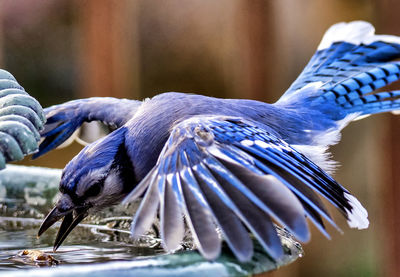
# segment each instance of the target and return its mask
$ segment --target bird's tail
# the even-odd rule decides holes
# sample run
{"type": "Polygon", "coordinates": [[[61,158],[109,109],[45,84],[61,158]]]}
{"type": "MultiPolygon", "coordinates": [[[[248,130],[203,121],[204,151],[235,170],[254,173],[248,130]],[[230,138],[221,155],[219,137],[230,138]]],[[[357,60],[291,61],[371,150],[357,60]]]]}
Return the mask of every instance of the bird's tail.
{"type": "Polygon", "coordinates": [[[400,90],[388,91],[377,90],[391,83],[400,79],[400,61],[396,61],[400,56],[400,37],[385,35],[375,35],[373,25],[363,21],[355,21],[348,23],[339,23],[332,26],[325,34],[319,46],[317,51],[301,74],[277,103],[288,105],[295,104],[308,105],[325,113],[333,120],[340,120],[351,114],[357,115],[353,118],[358,118],[378,113],[387,112],[399,113],[400,109],[400,90]]]}

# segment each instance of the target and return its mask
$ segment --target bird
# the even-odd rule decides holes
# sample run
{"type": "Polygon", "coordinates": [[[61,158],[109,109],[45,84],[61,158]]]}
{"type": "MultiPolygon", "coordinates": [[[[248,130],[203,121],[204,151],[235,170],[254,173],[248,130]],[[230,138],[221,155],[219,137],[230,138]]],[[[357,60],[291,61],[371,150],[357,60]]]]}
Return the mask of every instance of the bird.
{"type": "Polygon", "coordinates": [[[339,142],[342,129],[353,121],[375,114],[386,112],[398,113],[400,106],[400,90],[389,91],[377,90],[400,79],[400,37],[389,35],[376,35],[373,25],[364,21],[334,23],[326,32],[317,50],[299,76],[277,101],[271,104],[250,99],[224,99],[194,94],[167,92],[142,101],[102,97],[75,100],[45,108],[47,121],[41,134],[44,139],[33,158],[38,158],[66,141],[85,122],[100,121],[112,127],[113,131],[85,147],[64,167],[59,187],[61,197],[44,220],[38,231],[39,236],[62,218],[54,244],[55,252],[71,231],[87,216],[111,205],[141,201],[133,217],[130,234],[136,239],[147,232],[158,217],[162,247],[169,252],[178,250],[186,230],[190,231],[195,247],[206,260],[215,260],[221,254],[221,244],[224,240],[239,261],[249,261],[253,255],[253,237],[257,240],[273,260],[280,259],[284,253],[275,225],[279,225],[287,230],[301,243],[310,241],[310,223],[329,239],[326,223],[339,230],[322,198],[342,214],[351,228],[364,229],[369,227],[368,212],[356,198],[332,177],[336,167],[328,148],[339,142]]]}

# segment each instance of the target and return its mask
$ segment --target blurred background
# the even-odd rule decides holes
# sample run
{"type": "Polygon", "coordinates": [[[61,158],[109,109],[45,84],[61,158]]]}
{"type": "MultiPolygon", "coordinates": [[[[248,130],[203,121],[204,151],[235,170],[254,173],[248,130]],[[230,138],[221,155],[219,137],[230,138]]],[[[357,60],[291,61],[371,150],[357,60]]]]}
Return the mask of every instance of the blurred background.
{"type": "MultiPolygon", "coordinates": [[[[400,2],[396,0],[195,0],[74,0],[25,0],[0,0],[0,67],[13,73],[21,85],[45,107],[72,99],[93,96],[109,96],[141,99],[168,91],[196,93],[219,97],[256,99],[271,102],[278,99],[300,72],[314,52],[325,30],[335,22],[361,19],[372,22],[379,33],[400,34],[400,2]]],[[[400,122],[400,118],[392,115],[378,115],[352,124],[344,131],[341,143],[333,148],[334,158],[342,164],[335,177],[359,198],[369,212],[371,224],[369,230],[350,230],[343,219],[331,208],[332,213],[344,231],[343,235],[330,228],[333,239],[328,241],[314,227],[312,241],[304,246],[305,255],[302,259],[269,275],[278,276],[400,276],[400,122]]],[[[23,164],[62,168],[82,147],[74,143],[71,147],[55,151],[35,161],[25,160],[23,164]]]]}

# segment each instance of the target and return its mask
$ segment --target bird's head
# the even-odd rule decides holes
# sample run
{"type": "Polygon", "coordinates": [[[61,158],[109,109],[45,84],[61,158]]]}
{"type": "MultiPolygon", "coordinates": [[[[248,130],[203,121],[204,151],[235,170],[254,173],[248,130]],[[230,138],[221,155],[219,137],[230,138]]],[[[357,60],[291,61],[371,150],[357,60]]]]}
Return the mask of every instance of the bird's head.
{"type": "Polygon", "coordinates": [[[61,218],[63,219],[54,244],[54,250],[56,250],[76,225],[84,219],[89,213],[118,203],[132,190],[136,183],[132,166],[130,160],[127,156],[124,142],[125,132],[125,128],[120,128],[107,136],[87,146],[73,159],[66,166],[63,171],[59,189],[60,189],[61,195],[56,205],[47,216],[40,227],[38,234],[39,236],[61,218]]]}

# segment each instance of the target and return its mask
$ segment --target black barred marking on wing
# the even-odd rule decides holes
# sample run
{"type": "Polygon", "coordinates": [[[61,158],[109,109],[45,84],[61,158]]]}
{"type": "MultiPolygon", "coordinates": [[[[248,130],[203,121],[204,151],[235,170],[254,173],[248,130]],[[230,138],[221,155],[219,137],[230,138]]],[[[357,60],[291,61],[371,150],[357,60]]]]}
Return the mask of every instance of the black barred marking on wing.
{"type": "Polygon", "coordinates": [[[366,22],[359,22],[341,23],[332,26],[325,35],[318,50],[300,75],[282,97],[282,102],[293,94],[305,92],[303,88],[311,83],[322,82],[314,88],[319,91],[320,98],[313,103],[317,105],[332,101],[340,107],[340,112],[331,111],[335,120],[341,120],[346,114],[357,113],[364,115],[399,110],[399,92],[394,90],[389,97],[380,98],[383,94],[374,91],[400,79],[400,62],[394,60],[400,58],[400,38],[395,36],[375,35],[373,26],[366,22]]]}

